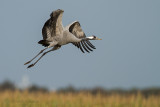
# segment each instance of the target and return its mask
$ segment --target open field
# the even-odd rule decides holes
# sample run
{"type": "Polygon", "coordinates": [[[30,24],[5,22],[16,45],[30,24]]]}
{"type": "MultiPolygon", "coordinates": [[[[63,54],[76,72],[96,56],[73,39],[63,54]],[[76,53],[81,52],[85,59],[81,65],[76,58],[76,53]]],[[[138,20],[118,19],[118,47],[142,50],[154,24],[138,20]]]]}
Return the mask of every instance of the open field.
{"type": "Polygon", "coordinates": [[[70,93],[64,94],[58,94],[54,92],[45,93],[39,92],[34,93],[30,93],[27,91],[20,92],[20,91],[6,91],[0,93],[0,107],[160,107],[160,96],[155,96],[151,95],[147,97],[143,97],[140,93],[137,95],[118,95],[118,94],[106,96],[100,94],[94,95],[87,93],[83,93],[83,92],[75,94],[70,93]]]}

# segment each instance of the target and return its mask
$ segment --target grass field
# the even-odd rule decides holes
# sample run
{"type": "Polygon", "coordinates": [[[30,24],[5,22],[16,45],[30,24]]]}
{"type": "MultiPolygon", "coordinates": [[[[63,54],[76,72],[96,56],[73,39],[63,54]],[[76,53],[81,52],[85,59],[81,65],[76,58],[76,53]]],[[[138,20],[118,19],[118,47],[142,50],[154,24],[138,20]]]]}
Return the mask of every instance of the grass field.
{"type": "Polygon", "coordinates": [[[12,92],[10,91],[0,92],[0,107],[160,107],[160,96],[153,96],[151,95],[147,97],[148,98],[142,96],[141,94],[135,95],[113,95],[105,96],[100,94],[94,95],[87,93],[83,93],[83,92],[76,94],[69,93],[65,94],[58,94],[53,92],[47,93],[43,93],[39,92],[35,93],[30,93],[27,91],[19,92],[21,91],[16,91],[12,92]]]}

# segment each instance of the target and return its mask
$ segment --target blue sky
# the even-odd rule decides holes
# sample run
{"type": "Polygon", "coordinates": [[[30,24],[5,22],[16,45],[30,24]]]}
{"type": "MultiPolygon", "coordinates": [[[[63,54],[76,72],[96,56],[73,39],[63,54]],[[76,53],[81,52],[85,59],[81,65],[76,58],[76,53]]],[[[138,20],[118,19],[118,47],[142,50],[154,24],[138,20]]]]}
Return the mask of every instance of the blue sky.
{"type": "Polygon", "coordinates": [[[0,29],[1,33],[0,46],[1,51],[0,56],[0,83],[7,79],[8,79],[21,86],[28,84],[37,84],[41,86],[45,86],[51,89],[55,89],[67,86],[72,85],[78,88],[90,88],[98,86],[109,88],[130,88],[135,87],[142,88],[156,86],[160,87],[160,41],[160,5],[160,0],[131,0],[133,1],[125,0],[114,0],[110,1],[106,0],[97,1],[81,0],[33,0],[24,1],[20,0],[0,0],[0,29]],[[104,39],[101,41],[91,41],[97,48],[94,52],[83,54],[81,51],[71,44],[69,44],[56,51],[47,54],[35,67],[28,69],[23,64],[37,54],[43,47],[37,44],[38,41],[42,39],[41,30],[46,20],[48,19],[51,12],[57,9],[64,9],[63,20],[63,25],[65,26],[76,20],[80,21],[83,31],[89,36],[94,34],[98,37],[104,39]]]}

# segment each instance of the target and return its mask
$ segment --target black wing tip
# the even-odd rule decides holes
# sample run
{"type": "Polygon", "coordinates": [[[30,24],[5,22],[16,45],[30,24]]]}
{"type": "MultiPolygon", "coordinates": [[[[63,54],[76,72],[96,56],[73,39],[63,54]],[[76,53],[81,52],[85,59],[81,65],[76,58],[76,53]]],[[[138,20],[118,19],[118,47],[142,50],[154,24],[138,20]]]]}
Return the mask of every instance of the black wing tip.
{"type": "Polygon", "coordinates": [[[83,42],[83,40],[81,43],[83,48],[86,52],[90,53],[85,46],[83,42]]]}
{"type": "Polygon", "coordinates": [[[87,41],[86,42],[92,49],[96,49],[96,47],[94,45],[93,46],[91,42],[87,41]]]}
{"type": "Polygon", "coordinates": [[[93,51],[86,43],[86,42],[83,41],[84,44],[88,50],[93,51]]]}
{"type": "Polygon", "coordinates": [[[80,43],[79,42],[80,50],[84,53],[85,53],[80,43]]]}
{"type": "Polygon", "coordinates": [[[88,44],[87,41],[82,41],[79,44],[80,45],[80,49],[82,52],[85,53],[85,51],[87,52],[90,53],[90,52],[93,52],[93,50],[91,48],[96,49],[95,46],[91,44],[90,42],[88,44]],[[83,49],[85,49],[83,50],[83,49]],[[84,51],[84,50],[86,50],[84,51]],[[83,48],[82,47],[83,47],[83,48]]]}
{"type": "Polygon", "coordinates": [[[93,49],[96,49],[94,45],[93,45],[88,41],[80,41],[82,42],[71,43],[81,50],[82,53],[88,52],[87,53],[93,52],[93,49]],[[92,49],[91,50],[91,48],[92,48],[92,49]]]}

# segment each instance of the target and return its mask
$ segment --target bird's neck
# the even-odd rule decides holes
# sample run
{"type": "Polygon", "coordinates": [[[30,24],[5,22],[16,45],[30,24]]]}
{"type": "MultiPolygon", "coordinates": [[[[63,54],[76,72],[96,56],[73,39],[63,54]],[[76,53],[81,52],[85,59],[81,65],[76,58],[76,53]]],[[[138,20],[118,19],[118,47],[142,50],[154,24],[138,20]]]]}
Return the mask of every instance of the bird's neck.
{"type": "Polygon", "coordinates": [[[89,36],[89,37],[82,38],[82,41],[93,40],[93,36],[89,36]]]}

